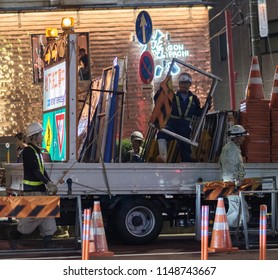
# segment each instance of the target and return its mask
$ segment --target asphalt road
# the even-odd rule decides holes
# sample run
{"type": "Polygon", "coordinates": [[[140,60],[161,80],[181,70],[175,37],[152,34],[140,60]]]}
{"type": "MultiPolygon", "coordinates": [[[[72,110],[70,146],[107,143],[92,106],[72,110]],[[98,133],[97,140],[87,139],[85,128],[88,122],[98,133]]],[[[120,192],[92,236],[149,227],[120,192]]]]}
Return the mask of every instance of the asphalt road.
{"type": "MultiPolygon", "coordinates": [[[[115,254],[112,256],[93,256],[92,259],[100,260],[104,259],[109,260],[190,260],[201,260],[201,245],[199,241],[195,240],[195,236],[181,235],[162,235],[151,244],[137,246],[125,245],[116,240],[109,238],[108,241],[108,251],[115,254]]],[[[73,239],[56,239],[55,244],[64,248],[58,249],[45,250],[40,248],[40,240],[24,240],[19,243],[17,250],[13,251],[9,249],[8,241],[4,240],[0,241],[0,259],[23,259],[74,260],[81,260],[81,255],[80,244],[75,242],[73,239]]],[[[208,258],[210,260],[259,260],[259,249],[254,247],[249,250],[241,249],[235,252],[209,253],[208,258]]],[[[266,254],[266,259],[271,260],[278,260],[278,247],[276,243],[275,245],[268,246],[266,254]]]]}

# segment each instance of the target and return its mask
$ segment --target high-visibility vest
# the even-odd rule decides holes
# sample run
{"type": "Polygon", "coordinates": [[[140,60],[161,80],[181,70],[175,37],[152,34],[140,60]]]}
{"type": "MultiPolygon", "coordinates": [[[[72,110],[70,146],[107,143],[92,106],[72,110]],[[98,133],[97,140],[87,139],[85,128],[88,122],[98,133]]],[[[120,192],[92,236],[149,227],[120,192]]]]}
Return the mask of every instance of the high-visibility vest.
{"type": "Polygon", "coordinates": [[[170,118],[177,119],[183,119],[189,121],[191,121],[192,118],[188,117],[187,116],[193,101],[193,96],[191,96],[189,97],[189,101],[186,109],[183,115],[182,114],[181,106],[180,104],[180,100],[178,96],[176,95],[175,97],[178,111],[179,115],[180,116],[172,115],[171,113],[170,118]]]}
{"type": "MultiPolygon", "coordinates": [[[[29,148],[30,146],[34,151],[36,155],[38,161],[39,167],[41,173],[44,174],[44,163],[43,158],[41,154],[39,155],[35,149],[31,146],[29,144],[29,148]]],[[[43,182],[41,181],[35,181],[25,180],[24,178],[23,183],[23,184],[33,186],[38,186],[43,184],[43,182]]]]}
{"type": "MultiPolygon", "coordinates": [[[[136,155],[134,152],[133,148],[130,153],[130,162],[132,162],[133,156],[136,155]]],[[[143,152],[143,148],[141,147],[139,147],[139,153],[137,154],[140,158],[141,157],[143,152]]]]}

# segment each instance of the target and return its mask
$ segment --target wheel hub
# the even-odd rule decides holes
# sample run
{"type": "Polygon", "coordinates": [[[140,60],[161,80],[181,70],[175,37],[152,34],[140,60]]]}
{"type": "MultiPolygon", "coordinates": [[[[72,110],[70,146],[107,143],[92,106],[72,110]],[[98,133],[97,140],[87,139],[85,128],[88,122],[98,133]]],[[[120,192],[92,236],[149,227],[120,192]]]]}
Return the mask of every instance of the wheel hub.
{"type": "Polygon", "coordinates": [[[142,225],[143,222],[142,217],[138,216],[134,216],[132,219],[132,224],[137,227],[141,225],[142,225]]]}

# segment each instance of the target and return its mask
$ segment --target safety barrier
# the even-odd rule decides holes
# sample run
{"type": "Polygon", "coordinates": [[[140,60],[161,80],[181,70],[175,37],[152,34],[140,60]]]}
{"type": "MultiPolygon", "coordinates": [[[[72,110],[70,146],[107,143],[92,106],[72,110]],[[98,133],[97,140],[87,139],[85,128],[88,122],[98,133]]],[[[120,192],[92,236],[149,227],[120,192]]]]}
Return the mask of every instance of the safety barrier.
{"type": "MultiPolygon", "coordinates": [[[[82,240],[82,236],[80,236],[82,231],[82,214],[81,195],[62,195],[60,196],[18,196],[0,197],[0,209],[1,217],[8,217],[25,218],[29,217],[36,218],[42,218],[55,217],[58,225],[60,221],[64,225],[69,220],[65,221],[65,215],[67,216],[69,213],[69,218],[75,228],[74,239],[70,238],[73,242],[74,247],[74,251],[79,251],[81,246],[82,240]],[[50,205],[47,205],[52,201],[54,201],[53,206],[53,211],[49,210],[49,213],[55,214],[56,210],[55,211],[57,205],[57,215],[48,214],[48,210],[47,210],[50,205]],[[34,205],[30,207],[26,205],[31,201],[34,205]],[[28,208],[34,207],[35,208],[28,213],[28,208]],[[14,205],[17,205],[13,202],[19,202],[18,207],[14,205]],[[75,217],[75,218],[70,214],[72,213],[75,217]],[[15,206],[14,208],[12,208],[12,205],[15,206]],[[70,209],[67,207],[70,205],[70,209]],[[18,213],[18,215],[14,214],[18,213]]],[[[19,253],[22,253],[23,249],[16,250],[5,249],[1,250],[1,255],[15,255],[19,253]]],[[[25,254],[43,251],[45,249],[39,248],[31,248],[25,247],[24,252],[25,254]]],[[[72,248],[67,245],[65,248],[59,248],[56,250],[63,251],[68,251],[72,248]]],[[[28,243],[30,239],[28,238],[19,241],[22,243],[28,243]]],[[[10,227],[9,221],[5,226],[10,227]]],[[[10,231],[8,227],[7,232],[10,231]]]]}
{"type": "Polygon", "coordinates": [[[7,217],[24,218],[28,217],[39,218],[53,217],[57,218],[60,217],[60,196],[9,196],[7,197],[0,197],[0,217],[7,217]]]}
{"type": "Polygon", "coordinates": [[[245,241],[245,245],[247,250],[251,247],[249,240],[249,232],[246,217],[246,210],[242,205],[246,195],[252,195],[265,196],[266,194],[270,194],[271,198],[271,228],[267,231],[271,233],[274,237],[276,235],[278,223],[277,220],[277,196],[278,192],[276,184],[276,177],[266,177],[263,179],[268,179],[270,184],[272,185],[272,189],[268,189],[252,191],[244,191],[240,192],[241,209],[242,221],[243,228],[245,241]]]}
{"type": "MultiPolygon", "coordinates": [[[[215,249],[218,249],[218,252],[221,252],[230,251],[231,248],[228,248],[227,244],[231,243],[231,241],[227,240],[226,236],[222,235],[216,238],[220,240],[217,242],[215,242],[214,238],[216,237],[212,236],[211,244],[214,244],[214,246],[223,245],[222,248],[213,248],[213,250],[210,248],[208,248],[208,234],[209,236],[208,227],[208,223],[209,219],[208,215],[209,211],[209,206],[203,204],[202,208],[201,225],[201,260],[208,260],[208,252],[217,252],[215,249]],[[225,244],[226,248],[224,248],[223,244],[225,244]]],[[[260,205],[260,209],[259,232],[259,260],[266,260],[266,250],[267,228],[267,206],[263,204],[264,205],[260,205]]],[[[215,219],[215,223],[219,223],[219,219],[217,216],[215,219]]],[[[225,226],[220,226],[221,230],[223,231],[225,226]]],[[[218,200],[218,204],[221,199],[220,197],[218,200]]],[[[220,205],[221,209],[223,205],[220,205]]],[[[232,249],[238,249],[237,247],[232,249]]],[[[214,231],[213,234],[214,236],[214,231]]]]}
{"type": "MultiPolygon", "coordinates": [[[[277,202],[276,195],[278,192],[276,182],[276,176],[271,176],[267,177],[261,177],[261,185],[262,190],[259,190],[257,185],[255,186],[255,190],[249,190],[251,189],[241,191],[239,195],[242,196],[255,194],[254,195],[268,194],[267,193],[271,194],[271,214],[272,212],[271,219],[271,223],[272,227],[271,232],[274,234],[278,229],[277,202]]],[[[203,189],[206,182],[196,183],[196,189],[195,212],[195,236],[196,240],[201,240],[201,203],[203,196],[204,198],[204,193],[203,189]]],[[[248,229],[247,225],[245,209],[241,207],[241,209],[243,220],[243,227],[245,239],[246,249],[249,249],[248,229]]],[[[209,203],[213,203],[215,201],[208,201],[209,203]]],[[[242,206],[242,201],[241,204],[242,206]]]]}

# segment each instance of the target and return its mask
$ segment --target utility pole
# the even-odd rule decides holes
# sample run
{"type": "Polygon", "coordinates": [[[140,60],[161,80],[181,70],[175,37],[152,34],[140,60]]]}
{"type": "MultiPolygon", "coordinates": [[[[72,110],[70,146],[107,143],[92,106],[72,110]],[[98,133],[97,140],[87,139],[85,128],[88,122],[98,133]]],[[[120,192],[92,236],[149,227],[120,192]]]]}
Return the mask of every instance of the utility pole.
{"type": "Polygon", "coordinates": [[[226,32],[227,44],[228,64],[229,81],[230,89],[230,102],[231,110],[235,110],[236,106],[236,100],[235,102],[236,97],[235,86],[235,80],[234,63],[233,46],[232,33],[231,14],[229,10],[226,10],[225,12],[226,32]]]}
{"type": "Polygon", "coordinates": [[[251,35],[251,45],[252,51],[251,55],[254,56],[258,56],[259,64],[261,65],[260,45],[259,25],[258,18],[258,0],[249,0],[250,27],[251,35]]]}

